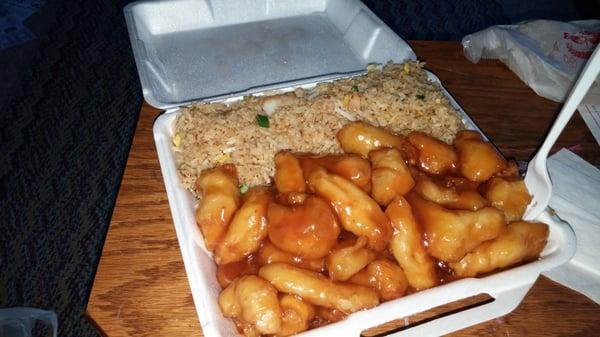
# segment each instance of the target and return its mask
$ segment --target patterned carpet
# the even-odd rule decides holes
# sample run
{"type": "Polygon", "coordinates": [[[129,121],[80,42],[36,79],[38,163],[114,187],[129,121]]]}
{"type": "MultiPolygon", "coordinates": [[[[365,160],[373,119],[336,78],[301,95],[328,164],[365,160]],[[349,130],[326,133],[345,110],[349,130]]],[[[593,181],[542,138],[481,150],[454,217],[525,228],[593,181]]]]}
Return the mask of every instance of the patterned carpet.
{"type": "Polygon", "coordinates": [[[83,317],[85,306],[125,165],[141,101],[141,92],[122,15],[122,3],[62,1],[48,3],[45,13],[45,31],[37,33],[36,48],[25,46],[32,54],[24,55],[29,61],[19,85],[14,85],[0,119],[0,177],[2,234],[0,238],[0,307],[27,306],[57,311],[60,336],[97,336],[96,332],[83,317]]]}
{"type": "MultiPolygon", "coordinates": [[[[97,336],[96,332],[83,317],[87,300],[125,165],[142,97],[121,10],[126,1],[50,1],[31,23],[38,38],[28,44],[0,53],[0,171],[0,229],[0,307],[27,306],[52,310],[59,315],[59,336],[97,336]]],[[[551,5],[560,1],[532,1],[511,15],[507,8],[515,0],[497,1],[478,0],[468,1],[386,1],[366,0],[367,5],[405,39],[459,39],[464,35],[491,25],[511,22],[538,16],[568,20],[593,16],[596,11],[580,11],[581,1],[574,1],[553,11],[551,5]],[[542,10],[534,11],[543,3],[542,10]]]]}

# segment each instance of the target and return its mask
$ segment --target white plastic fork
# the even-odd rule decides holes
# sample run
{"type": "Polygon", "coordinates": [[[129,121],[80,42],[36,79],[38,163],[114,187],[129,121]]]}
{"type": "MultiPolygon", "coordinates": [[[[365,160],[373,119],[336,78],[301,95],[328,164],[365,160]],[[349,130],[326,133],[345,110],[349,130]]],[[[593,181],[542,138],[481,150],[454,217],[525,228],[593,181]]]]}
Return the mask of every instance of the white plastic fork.
{"type": "Polygon", "coordinates": [[[552,184],[548,173],[546,161],[550,150],[554,144],[600,72],[600,45],[598,45],[586,64],[572,89],[559,114],[539,150],[529,163],[525,178],[525,183],[529,191],[532,195],[532,201],[528,206],[523,218],[526,220],[532,220],[538,217],[548,206],[552,193],[552,184]]]}

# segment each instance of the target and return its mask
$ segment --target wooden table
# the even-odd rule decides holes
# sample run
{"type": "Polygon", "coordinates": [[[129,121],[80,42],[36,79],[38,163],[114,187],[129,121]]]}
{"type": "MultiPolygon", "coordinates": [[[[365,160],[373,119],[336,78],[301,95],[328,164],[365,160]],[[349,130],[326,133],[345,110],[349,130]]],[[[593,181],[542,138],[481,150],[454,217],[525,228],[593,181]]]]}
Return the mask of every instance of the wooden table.
{"type": "MultiPolygon", "coordinates": [[[[126,336],[202,336],[201,331],[184,269],[163,183],[152,135],[152,125],[160,111],[145,104],[142,108],[129,158],[87,309],[87,315],[105,335],[112,337],[126,336]]],[[[559,108],[558,104],[537,96],[503,65],[496,61],[484,61],[473,65],[465,59],[458,42],[411,41],[411,45],[419,58],[427,63],[426,67],[436,73],[449,91],[505,155],[526,161],[541,142],[559,108]]],[[[519,307],[509,315],[456,332],[452,336],[525,336],[598,336],[600,329],[600,307],[585,297],[544,277],[540,277],[519,307]]],[[[595,165],[600,165],[600,150],[579,115],[575,114],[555,148],[568,147],[595,165]]]]}

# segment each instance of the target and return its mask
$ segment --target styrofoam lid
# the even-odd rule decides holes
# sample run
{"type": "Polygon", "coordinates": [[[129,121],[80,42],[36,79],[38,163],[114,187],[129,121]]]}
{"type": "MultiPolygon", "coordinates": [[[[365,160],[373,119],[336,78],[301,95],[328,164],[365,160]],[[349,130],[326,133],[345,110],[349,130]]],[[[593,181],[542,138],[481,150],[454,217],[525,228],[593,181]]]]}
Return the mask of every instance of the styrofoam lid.
{"type": "Polygon", "coordinates": [[[187,104],[194,101],[235,96],[350,75],[363,71],[369,63],[401,62],[416,59],[412,49],[358,0],[293,1],[289,0],[167,0],[137,2],[127,6],[124,11],[145,99],[151,105],[163,109],[187,104]]]}

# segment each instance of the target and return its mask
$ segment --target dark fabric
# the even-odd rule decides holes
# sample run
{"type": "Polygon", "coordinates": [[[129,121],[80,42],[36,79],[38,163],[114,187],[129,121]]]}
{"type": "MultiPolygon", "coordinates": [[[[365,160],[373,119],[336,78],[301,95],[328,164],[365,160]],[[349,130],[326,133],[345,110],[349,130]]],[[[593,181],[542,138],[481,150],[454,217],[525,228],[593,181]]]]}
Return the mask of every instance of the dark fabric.
{"type": "MultiPolygon", "coordinates": [[[[96,332],[84,318],[83,314],[125,165],[141,101],[141,92],[135,69],[122,13],[126,1],[70,1],[48,0],[47,4],[27,22],[39,38],[20,46],[0,53],[0,307],[28,306],[51,310],[59,314],[59,336],[97,336],[96,332]]],[[[436,0],[397,1],[393,0],[364,0],[369,7],[404,39],[458,40],[465,35],[492,25],[510,23],[533,18],[569,20],[597,17],[598,11],[594,1],[573,1],[551,0],[546,1],[488,0],[458,1],[436,0]]]]}
{"type": "Polygon", "coordinates": [[[405,39],[430,40],[460,40],[466,35],[486,28],[493,25],[517,23],[524,20],[539,19],[549,19],[563,21],[569,21],[587,19],[598,19],[600,15],[600,8],[598,2],[594,0],[577,0],[573,1],[555,0],[462,0],[458,1],[438,0],[362,0],[368,7],[400,36],[405,39]]]}
{"type": "Polygon", "coordinates": [[[141,93],[122,13],[124,2],[80,1],[50,1],[39,14],[45,17],[42,31],[35,32],[39,39],[21,47],[21,54],[11,49],[16,58],[3,60],[19,70],[19,78],[12,82],[9,95],[5,95],[0,122],[0,219],[1,223],[0,246],[0,307],[27,306],[53,310],[59,315],[59,336],[96,336],[97,332],[85,321],[83,314],[125,165],[141,102],[141,93]]]}

